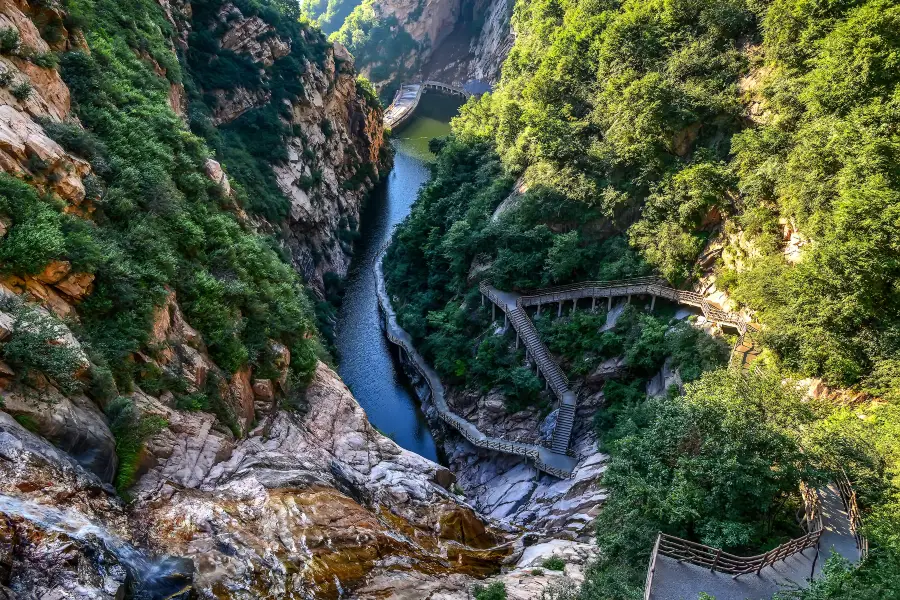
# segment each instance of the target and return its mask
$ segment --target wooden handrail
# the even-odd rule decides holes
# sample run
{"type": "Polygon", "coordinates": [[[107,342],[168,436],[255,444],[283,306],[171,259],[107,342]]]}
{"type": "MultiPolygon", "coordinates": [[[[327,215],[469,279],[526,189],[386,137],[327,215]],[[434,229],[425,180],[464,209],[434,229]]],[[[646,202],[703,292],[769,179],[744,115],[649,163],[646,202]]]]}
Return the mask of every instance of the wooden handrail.
{"type": "Polygon", "coordinates": [[[650,559],[647,576],[645,582],[645,587],[644,600],[650,600],[653,579],[656,567],[656,562],[663,534],[659,532],[650,559]]]}
{"type": "Polygon", "coordinates": [[[380,263],[388,244],[387,242],[378,252],[373,262],[373,268],[377,286],[379,306],[385,317],[385,332],[389,341],[406,351],[411,363],[423,378],[429,389],[435,409],[439,417],[471,443],[477,447],[518,455],[531,460],[538,469],[560,478],[570,478],[575,473],[546,464],[541,458],[541,450],[535,445],[519,443],[488,436],[482,433],[471,423],[452,412],[446,402],[442,385],[437,375],[428,368],[424,359],[417,351],[410,341],[402,336],[408,336],[396,322],[396,316],[388,298],[380,268],[380,263]]]}
{"type": "Polygon", "coordinates": [[[862,519],[860,510],[858,506],[857,497],[856,493],[846,473],[842,468],[840,473],[835,479],[839,492],[848,514],[850,522],[851,531],[853,532],[857,547],[860,552],[860,556],[864,559],[868,553],[868,540],[862,533],[862,519]]]}

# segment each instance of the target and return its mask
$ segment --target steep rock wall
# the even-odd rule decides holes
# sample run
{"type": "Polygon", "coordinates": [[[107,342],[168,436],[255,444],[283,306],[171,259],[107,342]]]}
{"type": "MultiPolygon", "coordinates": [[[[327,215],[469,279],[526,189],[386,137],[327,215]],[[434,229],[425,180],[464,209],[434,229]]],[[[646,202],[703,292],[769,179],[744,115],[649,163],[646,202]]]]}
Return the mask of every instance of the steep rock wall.
{"type": "MultiPolygon", "coordinates": [[[[320,293],[324,290],[324,273],[332,273],[344,278],[349,266],[363,202],[390,163],[389,151],[384,141],[381,109],[372,98],[366,98],[357,85],[353,59],[342,45],[322,43],[315,31],[303,30],[297,43],[258,15],[244,14],[236,4],[224,2],[216,9],[213,23],[198,22],[190,2],[160,0],[177,33],[174,43],[190,54],[200,31],[211,31],[219,48],[248,59],[262,74],[263,86],[230,82],[227,88],[203,89],[202,101],[210,106],[212,124],[219,128],[233,127],[238,120],[251,113],[276,112],[284,128],[278,160],[269,163],[278,189],[289,201],[288,213],[280,223],[270,217],[257,223],[264,230],[281,231],[290,248],[295,266],[320,293]],[[271,82],[284,77],[291,79],[296,76],[300,79],[286,83],[300,90],[289,98],[273,97],[271,82]],[[315,59],[291,47],[299,42],[312,45],[321,44],[321,59],[315,59]],[[282,74],[279,70],[283,59],[297,60],[299,75],[292,71],[282,74]]],[[[177,104],[181,95],[175,90],[173,103],[177,104]]]]}

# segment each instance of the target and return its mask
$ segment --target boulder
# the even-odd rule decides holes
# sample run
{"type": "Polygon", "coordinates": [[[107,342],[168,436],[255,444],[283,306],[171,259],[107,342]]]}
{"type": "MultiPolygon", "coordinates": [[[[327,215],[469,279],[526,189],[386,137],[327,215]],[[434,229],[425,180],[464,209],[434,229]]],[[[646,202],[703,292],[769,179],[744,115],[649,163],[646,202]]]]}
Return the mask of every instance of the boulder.
{"type": "Polygon", "coordinates": [[[227,175],[222,168],[219,162],[209,158],[205,164],[205,171],[208,177],[222,188],[223,193],[227,196],[231,196],[232,189],[227,175]]]}
{"type": "Polygon", "coordinates": [[[15,317],[11,314],[0,311],[0,342],[4,341],[10,337],[14,331],[15,317]]]}
{"type": "Polygon", "coordinates": [[[36,279],[41,282],[47,284],[57,284],[67,276],[71,270],[71,264],[67,261],[51,261],[44,269],[42,272],[35,276],[36,279]]]}
{"type": "Polygon", "coordinates": [[[74,300],[79,301],[91,293],[95,276],[87,273],[74,273],[67,276],[56,284],[55,287],[74,300]]]}
{"type": "Polygon", "coordinates": [[[74,458],[79,464],[105,482],[111,482],[116,471],[117,457],[115,450],[115,440],[102,413],[87,397],[80,394],[69,399],[50,386],[40,393],[27,388],[17,386],[2,392],[3,410],[14,416],[32,430],[74,458]]]}

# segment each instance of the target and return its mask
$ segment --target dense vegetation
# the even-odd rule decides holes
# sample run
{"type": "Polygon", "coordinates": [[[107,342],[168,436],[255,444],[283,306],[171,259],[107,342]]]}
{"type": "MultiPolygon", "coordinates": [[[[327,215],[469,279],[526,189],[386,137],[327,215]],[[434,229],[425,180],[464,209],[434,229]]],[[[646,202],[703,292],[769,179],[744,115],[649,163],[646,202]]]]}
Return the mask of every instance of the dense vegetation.
{"type": "Polygon", "coordinates": [[[585,279],[611,279],[655,272],[677,285],[688,285],[700,275],[697,259],[710,237],[717,234],[729,248],[716,266],[717,283],[761,320],[770,374],[746,380],[719,368],[721,351],[688,338],[659,317],[638,316],[633,334],[599,331],[604,315],[581,314],[536,323],[569,372],[586,374],[605,356],[628,356],[627,339],[647,368],[629,367],[633,377],[605,384],[608,405],[596,418],[605,446],[613,457],[607,480],[612,492],[598,528],[603,554],[580,593],[583,600],[639,597],[654,532],[661,530],[743,552],[766,548],[793,534],[787,515],[801,479],[815,483],[843,465],[859,491],[873,553],[859,570],[834,561],[825,580],[797,596],[817,599],[897,598],[900,550],[900,364],[900,277],[900,151],[899,117],[900,7],[883,0],[829,2],[729,0],[541,0],[517,3],[514,19],[517,39],[496,92],[466,104],[450,138],[433,146],[441,151],[433,175],[388,253],[386,274],[402,322],[451,381],[473,385],[471,347],[485,316],[475,317],[474,282],[487,277],[504,289],[524,289],[585,279]],[[850,403],[806,403],[780,382],[809,376],[871,395],[850,403]],[[683,395],[646,400],[641,381],[668,354],[690,381],[683,395]],[[799,264],[783,255],[786,226],[804,241],[799,264]],[[528,185],[526,194],[504,203],[514,177],[528,185]]]}
{"type": "Polygon", "coordinates": [[[276,1],[240,0],[232,3],[245,18],[258,17],[273,28],[274,34],[290,42],[290,53],[277,59],[272,65],[262,68],[248,55],[221,48],[219,41],[239,14],[232,10],[223,20],[218,16],[225,4],[220,0],[192,1],[192,29],[185,58],[190,76],[185,82],[190,100],[190,127],[193,132],[203,137],[216,153],[216,158],[228,167],[229,173],[238,184],[239,203],[273,221],[285,219],[290,203],[277,187],[271,165],[287,161],[286,138],[294,134],[288,123],[292,115],[290,106],[303,94],[302,77],[306,70],[305,61],[322,66],[329,43],[318,29],[313,28],[303,19],[297,2],[280,0],[276,1]],[[267,102],[246,112],[232,122],[220,127],[214,127],[213,112],[220,103],[217,94],[232,95],[239,87],[251,94],[270,98],[267,102]]]}
{"type": "Polygon", "coordinates": [[[304,14],[318,25],[325,34],[330,34],[338,30],[355,7],[359,4],[358,0],[304,0],[301,4],[301,8],[304,14]]]}
{"type": "MultiPolygon", "coordinates": [[[[118,484],[129,485],[142,440],[161,425],[142,418],[127,401],[109,404],[120,393],[128,393],[136,383],[157,394],[167,390],[175,392],[180,406],[215,411],[226,425],[234,426],[234,416],[215,382],[189,396],[182,383],[132,360],[138,350],[151,355],[161,349],[147,347],[155,309],[174,291],[188,321],[200,331],[211,356],[223,372],[209,375],[213,383],[247,365],[264,372],[273,370],[270,340],[280,341],[291,349],[293,379],[300,384],[310,377],[320,351],[309,300],[298,276],[283,259],[277,240],[253,232],[235,218],[236,201],[206,176],[204,166],[211,153],[204,141],[190,132],[168,106],[170,84],[191,84],[170,46],[173,30],[154,0],[137,0],[123,4],[109,0],[70,0],[67,27],[83,30],[90,51],[74,48],[59,56],[59,69],[72,94],[73,110],[81,124],[43,122],[49,135],[74,154],[90,162],[94,174],[86,179],[87,200],[94,209],[88,218],[66,208],[65,203],[8,176],[0,175],[0,214],[9,230],[0,242],[0,269],[7,275],[36,275],[52,260],[70,261],[73,271],[95,275],[94,290],[78,307],[79,322],[70,324],[93,363],[84,390],[108,408],[122,459],[118,484]]],[[[31,368],[45,372],[66,392],[83,384],[73,376],[76,366],[71,351],[47,340],[59,338],[54,320],[24,307],[12,307],[20,327],[1,352],[24,375],[31,368]]],[[[260,3],[247,1],[236,3],[280,25],[286,33],[299,37],[300,27],[292,3],[260,3]]],[[[296,81],[296,69],[283,72],[284,95],[296,81]]],[[[30,164],[35,177],[43,177],[46,164],[30,164]]],[[[247,166],[262,169],[257,156],[247,166]]],[[[203,2],[194,5],[203,18],[203,2]]],[[[295,52],[313,52],[297,44],[295,52]]]]}

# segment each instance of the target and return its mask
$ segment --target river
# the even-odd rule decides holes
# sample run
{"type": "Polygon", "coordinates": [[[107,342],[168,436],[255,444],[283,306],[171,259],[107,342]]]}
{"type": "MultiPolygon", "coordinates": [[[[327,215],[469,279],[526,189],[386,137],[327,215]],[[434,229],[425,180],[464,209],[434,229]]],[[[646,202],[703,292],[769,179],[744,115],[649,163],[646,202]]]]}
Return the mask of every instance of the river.
{"type": "Polygon", "coordinates": [[[396,133],[392,142],[395,152],[394,167],[386,180],[373,193],[361,218],[361,238],[356,247],[354,260],[349,273],[335,331],[335,341],[339,356],[339,373],[365,411],[372,424],[404,448],[434,461],[438,461],[438,452],[414,392],[398,365],[396,348],[388,343],[381,330],[375,283],[371,266],[377,252],[387,241],[394,227],[407,216],[420,188],[430,177],[429,163],[435,159],[428,149],[428,140],[449,134],[449,120],[458,111],[459,99],[436,95],[424,95],[411,122],[396,133]]]}

